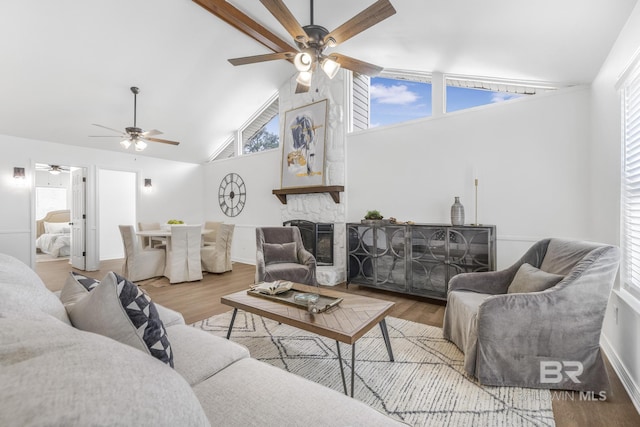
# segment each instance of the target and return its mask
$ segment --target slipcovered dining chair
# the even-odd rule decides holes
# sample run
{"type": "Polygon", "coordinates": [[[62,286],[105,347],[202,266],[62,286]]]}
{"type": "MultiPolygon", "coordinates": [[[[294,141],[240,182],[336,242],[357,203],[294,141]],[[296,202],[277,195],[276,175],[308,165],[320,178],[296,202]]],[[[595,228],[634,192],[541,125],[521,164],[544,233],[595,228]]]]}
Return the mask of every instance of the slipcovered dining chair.
{"type": "MultiPolygon", "coordinates": [[[[139,236],[140,241],[143,248],[147,247],[160,248],[166,248],[166,242],[162,242],[157,240],[154,241],[151,237],[139,236]]],[[[157,222],[150,223],[138,222],[138,231],[161,230],[161,223],[157,222]]]]}
{"type": "Polygon", "coordinates": [[[203,277],[201,267],[200,251],[202,238],[201,225],[173,225],[171,228],[171,236],[169,245],[167,247],[167,264],[165,274],[169,279],[170,284],[176,283],[201,280],[203,277]]]}
{"type": "Polygon", "coordinates": [[[133,225],[119,225],[119,229],[122,237],[124,247],[125,257],[123,268],[123,276],[134,282],[164,275],[165,265],[165,249],[142,248],[139,242],[136,238],[133,225]]]}
{"type": "Polygon", "coordinates": [[[311,285],[316,285],[316,261],[313,255],[304,248],[300,232],[298,227],[270,227],[256,228],[256,272],[255,279],[256,283],[267,282],[278,280],[288,280],[294,282],[311,285]]]}
{"type": "Polygon", "coordinates": [[[232,271],[231,250],[235,224],[221,224],[216,233],[216,239],[210,245],[206,245],[201,248],[201,258],[202,270],[214,273],[223,273],[228,271],[232,271]]]}
{"type": "Polygon", "coordinates": [[[203,242],[204,246],[215,246],[218,232],[223,222],[210,221],[206,221],[204,227],[207,230],[209,230],[209,232],[203,235],[203,242]]]}
{"type": "Polygon", "coordinates": [[[609,383],[599,343],[604,316],[609,296],[618,268],[620,252],[617,247],[603,244],[555,239],[546,239],[535,243],[513,266],[501,271],[458,274],[450,280],[443,330],[444,337],[457,345],[464,354],[464,367],[467,373],[476,377],[481,384],[598,392],[609,391],[609,383]],[[564,374],[558,375],[558,365],[564,374]],[[556,370],[550,375],[548,369],[556,370]]]}

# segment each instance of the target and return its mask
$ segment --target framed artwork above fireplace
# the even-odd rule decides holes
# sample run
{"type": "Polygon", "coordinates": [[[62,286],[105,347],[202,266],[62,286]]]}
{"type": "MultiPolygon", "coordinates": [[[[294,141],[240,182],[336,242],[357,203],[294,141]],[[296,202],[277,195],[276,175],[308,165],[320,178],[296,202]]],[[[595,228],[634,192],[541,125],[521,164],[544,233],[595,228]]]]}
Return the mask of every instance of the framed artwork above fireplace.
{"type": "Polygon", "coordinates": [[[282,153],[282,169],[281,188],[287,188],[317,186],[325,185],[325,175],[324,170],[325,152],[326,125],[328,106],[327,99],[293,109],[285,112],[284,129],[284,134],[281,139],[283,148],[282,153]]]}

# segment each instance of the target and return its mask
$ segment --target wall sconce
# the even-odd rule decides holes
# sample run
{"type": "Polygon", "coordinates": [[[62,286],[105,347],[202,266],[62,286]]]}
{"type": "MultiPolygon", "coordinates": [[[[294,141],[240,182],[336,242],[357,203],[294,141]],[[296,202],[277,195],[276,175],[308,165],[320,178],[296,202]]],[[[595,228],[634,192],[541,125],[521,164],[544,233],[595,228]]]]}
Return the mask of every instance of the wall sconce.
{"type": "Polygon", "coordinates": [[[152,180],[150,179],[144,179],[144,187],[149,189],[152,188],[152,180]]]}
{"type": "Polygon", "coordinates": [[[25,174],[25,168],[21,167],[14,167],[13,172],[13,177],[16,179],[25,179],[26,175],[25,174]]]}

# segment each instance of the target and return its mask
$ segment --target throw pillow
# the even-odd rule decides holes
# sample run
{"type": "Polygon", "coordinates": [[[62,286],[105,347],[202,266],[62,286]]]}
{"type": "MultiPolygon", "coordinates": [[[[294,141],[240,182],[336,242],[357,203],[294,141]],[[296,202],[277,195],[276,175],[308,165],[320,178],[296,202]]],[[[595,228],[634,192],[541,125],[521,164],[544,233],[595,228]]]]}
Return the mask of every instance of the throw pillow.
{"type": "Polygon", "coordinates": [[[523,263],[520,267],[508,288],[507,293],[522,293],[539,292],[545,290],[554,286],[562,280],[565,276],[545,272],[527,263],[523,263]]]}
{"type": "Polygon", "coordinates": [[[100,284],[99,280],[73,272],[70,272],[60,294],[60,299],[65,305],[72,304],[76,302],[83,297],[90,291],[100,284]]]}
{"type": "Polygon", "coordinates": [[[146,294],[130,281],[110,271],[102,281],[84,296],[77,299],[74,303],[66,305],[67,311],[73,325],[79,329],[100,334],[141,350],[168,364],[173,368],[173,355],[164,325],[159,316],[156,306],[146,294]]]}
{"type": "Polygon", "coordinates": [[[297,249],[296,242],[288,242],[290,243],[276,244],[264,243],[263,248],[264,256],[266,264],[285,263],[297,263],[297,249]]]}

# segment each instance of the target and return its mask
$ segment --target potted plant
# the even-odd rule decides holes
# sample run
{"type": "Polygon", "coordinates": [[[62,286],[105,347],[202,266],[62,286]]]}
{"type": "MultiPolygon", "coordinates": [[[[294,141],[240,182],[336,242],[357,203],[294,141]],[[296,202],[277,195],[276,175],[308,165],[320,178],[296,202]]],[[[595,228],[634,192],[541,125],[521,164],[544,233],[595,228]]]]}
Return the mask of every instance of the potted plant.
{"type": "Polygon", "coordinates": [[[363,223],[369,223],[369,224],[382,222],[383,221],[383,217],[379,211],[377,210],[369,210],[364,217],[363,223]]]}

